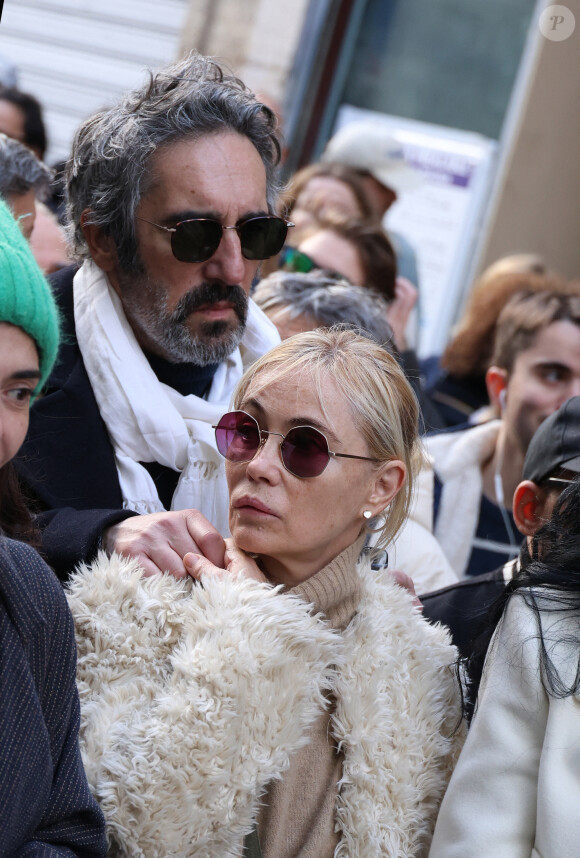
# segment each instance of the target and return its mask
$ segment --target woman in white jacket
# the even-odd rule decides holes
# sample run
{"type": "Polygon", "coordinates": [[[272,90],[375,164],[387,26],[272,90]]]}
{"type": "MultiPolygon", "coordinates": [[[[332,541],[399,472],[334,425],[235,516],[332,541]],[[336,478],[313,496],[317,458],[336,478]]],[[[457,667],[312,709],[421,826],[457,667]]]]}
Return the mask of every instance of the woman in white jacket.
{"type": "MultiPolygon", "coordinates": [[[[560,496],[550,520],[529,541],[529,549],[521,550],[521,567],[497,605],[494,614],[502,614],[486,659],[472,724],[441,809],[429,858],[576,858],[580,852],[580,590],[578,575],[580,564],[580,479],[552,478],[557,483],[571,483],[560,496]]],[[[576,457],[574,471],[580,466],[580,457],[576,457]]]]}
{"type": "Polygon", "coordinates": [[[134,561],[102,557],[92,568],[79,571],[70,586],[70,603],[77,622],[80,684],[84,718],[83,747],[89,781],[106,815],[113,854],[140,856],[239,856],[243,853],[273,858],[329,858],[333,856],[423,856],[428,849],[437,810],[460,742],[458,695],[450,665],[456,656],[444,630],[427,625],[409,595],[383,572],[373,570],[364,546],[370,523],[389,506],[381,547],[392,538],[407,514],[418,447],[416,399],[395,360],[378,346],[349,330],[310,332],[291,338],[258,361],[240,380],[232,409],[215,428],[218,447],[227,460],[231,532],[222,569],[197,555],[185,555],[191,578],[179,582],[167,576],[144,579],[134,561]]]}

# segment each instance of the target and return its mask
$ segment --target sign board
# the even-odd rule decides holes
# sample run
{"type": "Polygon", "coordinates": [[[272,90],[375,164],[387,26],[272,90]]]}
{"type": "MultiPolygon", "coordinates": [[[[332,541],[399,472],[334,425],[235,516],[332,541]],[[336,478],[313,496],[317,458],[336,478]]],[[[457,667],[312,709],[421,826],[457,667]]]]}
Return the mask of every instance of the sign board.
{"type": "Polygon", "coordinates": [[[442,353],[469,284],[474,248],[479,235],[488,197],[498,143],[477,134],[375,112],[343,104],[339,110],[334,132],[353,121],[372,121],[385,127],[402,148],[406,161],[420,173],[421,179],[419,186],[404,193],[389,210],[385,219],[385,226],[403,235],[414,247],[417,256],[420,295],[418,352],[421,357],[442,353]]]}

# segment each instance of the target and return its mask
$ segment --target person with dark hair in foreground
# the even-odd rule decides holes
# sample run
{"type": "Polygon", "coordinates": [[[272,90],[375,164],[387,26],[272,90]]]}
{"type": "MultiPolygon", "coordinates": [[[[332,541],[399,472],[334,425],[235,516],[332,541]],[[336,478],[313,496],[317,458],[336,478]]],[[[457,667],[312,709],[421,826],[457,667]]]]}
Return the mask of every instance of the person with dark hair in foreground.
{"type": "MultiPolygon", "coordinates": [[[[580,797],[580,768],[578,761],[580,718],[578,695],[580,688],[580,477],[563,477],[553,478],[566,486],[555,506],[551,517],[528,541],[528,550],[522,552],[521,567],[495,611],[503,613],[488,651],[471,728],[442,805],[429,858],[499,858],[577,858],[580,841],[580,818],[577,811],[580,797]]],[[[575,457],[573,471],[580,469],[580,451],[575,457]]],[[[576,425],[576,450],[580,450],[576,425]]]]}
{"type": "Polygon", "coordinates": [[[26,434],[30,401],[38,394],[56,358],[58,339],[57,313],[49,288],[7,207],[0,201],[0,854],[4,856],[104,856],[106,852],[104,819],[89,790],[79,750],[79,699],[75,681],[76,653],[72,618],[60,583],[33,548],[17,539],[30,535],[32,523],[11,470],[11,461],[26,434]]]}

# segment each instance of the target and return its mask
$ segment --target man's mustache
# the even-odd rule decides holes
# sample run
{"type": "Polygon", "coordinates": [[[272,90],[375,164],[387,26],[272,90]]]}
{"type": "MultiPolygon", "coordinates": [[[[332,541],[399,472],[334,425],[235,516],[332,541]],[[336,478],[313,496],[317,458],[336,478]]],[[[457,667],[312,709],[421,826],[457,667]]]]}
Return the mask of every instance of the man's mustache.
{"type": "Polygon", "coordinates": [[[171,318],[177,323],[182,323],[194,312],[203,306],[224,302],[229,303],[242,323],[246,321],[248,309],[248,298],[242,287],[237,284],[233,285],[216,282],[204,282],[182,296],[177,303],[171,318]]]}

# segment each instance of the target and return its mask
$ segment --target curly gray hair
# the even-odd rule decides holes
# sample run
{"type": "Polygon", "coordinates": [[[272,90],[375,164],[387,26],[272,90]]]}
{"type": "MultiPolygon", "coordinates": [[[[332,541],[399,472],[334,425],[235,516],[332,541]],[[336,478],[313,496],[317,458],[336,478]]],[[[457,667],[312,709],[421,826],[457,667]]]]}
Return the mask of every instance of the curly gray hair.
{"type": "Polygon", "coordinates": [[[369,337],[393,354],[393,331],[387,319],[388,303],[378,294],[367,288],[355,286],[346,280],[340,279],[324,270],[317,270],[307,273],[276,271],[260,281],[252,295],[255,302],[275,320],[277,312],[286,313],[291,320],[301,316],[310,317],[317,326],[328,328],[338,325],[352,328],[369,337]]]}
{"type": "Polygon", "coordinates": [[[41,199],[46,198],[53,175],[51,170],[37,158],[29,148],[18,141],[0,132],[0,195],[8,199],[12,194],[16,196],[27,193],[32,187],[37,197],[41,199]]]}
{"type": "Polygon", "coordinates": [[[268,206],[274,211],[278,194],[276,168],[280,159],[280,143],[276,132],[277,122],[274,112],[259,102],[240,80],[224,71],[217,62],[195,53],[149,76],[148,82],[139,89],[128,93],[118,104],[87,119],[77,131],[66,171],[68,233],[74,255],[79,259],[89,258],[90,254],[81,229],[81,216],[84,210],[90,210],[89,221],[114,239],[120,267],[128,272],[140,268],[135,225],[135,211],[148,186],[148,165],[151,155],[161,147],[185,139],[196,139],[223,131],[234,131],[248,138],[257,149],[266,170],[268,206]]]}

